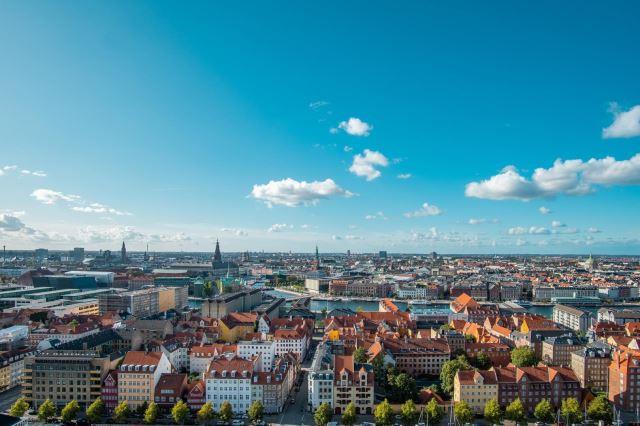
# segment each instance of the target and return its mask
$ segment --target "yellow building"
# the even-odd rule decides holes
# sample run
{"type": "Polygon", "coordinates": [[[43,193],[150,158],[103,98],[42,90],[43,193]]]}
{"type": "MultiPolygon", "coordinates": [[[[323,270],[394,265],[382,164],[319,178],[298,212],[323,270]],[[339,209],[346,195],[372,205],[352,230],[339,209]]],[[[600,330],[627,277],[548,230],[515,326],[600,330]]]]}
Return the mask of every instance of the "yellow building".
{"type": "Polygon", "coordinates": [[[498,400],[498,385],[496,372],[492,369],[486,371],[476,370],[458,371],[454,379],[454,392],[453,399],[455,403],[462,401],[467,402],[471,409],[476,414],[480,414],[484,413],[484,408],[488,401],[492,399],[498,400]]]}
{"type": "Polygon", "coordinates": [[[167,373],[171,373],[171,364],[163,352],[130,351],[126,355],[119,369],[118,376],[118,402],[126,402],[130,408],[134,409],[144,404],[154,400],[156,386],[161,375],[167,373]]]}
{"type": "Polygon", "coordinates": [[[247,334],[255,332],[256,330],[257,315],[253,313],[232,313],[219,320],[219,339],[228,343],[235,343],[244,339],[247,334]]]}
{"type": "Polygon", "coordinates": [[[175,303],[176,297],[176,292],[175,288],[171,287],[163,287],[158,289],[158,308],[159,312],[165,312],[171,309],[175,309],[176,305],[175,303]]]}

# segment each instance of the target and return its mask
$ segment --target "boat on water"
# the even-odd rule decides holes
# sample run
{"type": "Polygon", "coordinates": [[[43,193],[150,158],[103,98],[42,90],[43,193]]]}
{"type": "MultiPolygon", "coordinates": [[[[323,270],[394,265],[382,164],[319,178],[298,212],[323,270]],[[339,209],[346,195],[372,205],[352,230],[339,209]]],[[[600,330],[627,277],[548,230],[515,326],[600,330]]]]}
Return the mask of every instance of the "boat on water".
{"type": "Polygon", "coordinates": [[[530,301],[522,300],[514,300],[513,303],[514,303],[525,308],[528,308],[532,306],[532,304],[530,301]]]}

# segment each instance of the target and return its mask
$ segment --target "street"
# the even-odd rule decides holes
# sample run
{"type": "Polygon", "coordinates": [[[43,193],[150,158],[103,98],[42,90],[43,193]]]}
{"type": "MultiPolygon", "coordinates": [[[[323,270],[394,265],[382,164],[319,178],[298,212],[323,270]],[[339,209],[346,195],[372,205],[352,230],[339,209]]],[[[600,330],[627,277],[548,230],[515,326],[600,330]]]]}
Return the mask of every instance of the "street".
{"type": "Polygon", "coordinates": [[[7,411],[20,396],[21,391],[21,387],[18,386],[1,393],[0,394],[0,412],[7,411]]]}

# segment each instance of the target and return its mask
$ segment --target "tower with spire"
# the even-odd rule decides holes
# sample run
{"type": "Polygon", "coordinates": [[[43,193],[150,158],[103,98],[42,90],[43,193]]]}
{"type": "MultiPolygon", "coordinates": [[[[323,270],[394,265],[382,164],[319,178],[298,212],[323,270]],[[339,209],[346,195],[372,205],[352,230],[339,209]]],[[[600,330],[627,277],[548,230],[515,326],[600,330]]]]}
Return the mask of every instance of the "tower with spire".
{"type": "Polygon", "coordinates": [[[127,255],[126,248],[124,240],[122,243],[121,252],[121,263],[123,264],[127,263],[127,255]]]}
{"type": "Polygon", "coordinates": [[[315,262],[316,270],[319,270],[321,266],[320,258],[319,253],[318,247],[316,244],[315,251],[315,262]]]}
{"type": "Polygon", "coordinates": [[[214,263],[218,262],[218,263],[222,261],[221,253],[220,249],[219,242],[220,241],[216,240],[216,245],[214,253],[213,260],[214,263]]]}

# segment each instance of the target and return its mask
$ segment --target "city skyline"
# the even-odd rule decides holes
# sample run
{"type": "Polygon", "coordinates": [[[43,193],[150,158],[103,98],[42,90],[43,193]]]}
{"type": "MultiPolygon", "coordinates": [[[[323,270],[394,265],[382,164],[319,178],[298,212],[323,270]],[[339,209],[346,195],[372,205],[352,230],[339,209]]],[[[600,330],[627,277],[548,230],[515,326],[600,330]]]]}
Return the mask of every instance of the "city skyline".
{"type": "Polygon", "coordinates": [[[84,5],[62,2],[0,5],[0,39],[7,41],[0,63],[0,192],[0,242],[9,249],[118,249],[124,239],[129,250],[212,252],[218,238],[226,252],[312,252],[317,244],[323,252],[363,252],[487,254],[640,254],[640,101],[638,36],[635,26],[640,7],[629,2],[613,10],[605,4],[540,4],[526,6],[500,2],[489,8],[471,4],[463,8],[442,4],[390,6],[380,2],[341,5],[253,4],[248,7],[193,2],[179,7],[168,3],[123,2],[117,10],[106,4],[84,5]]]}

